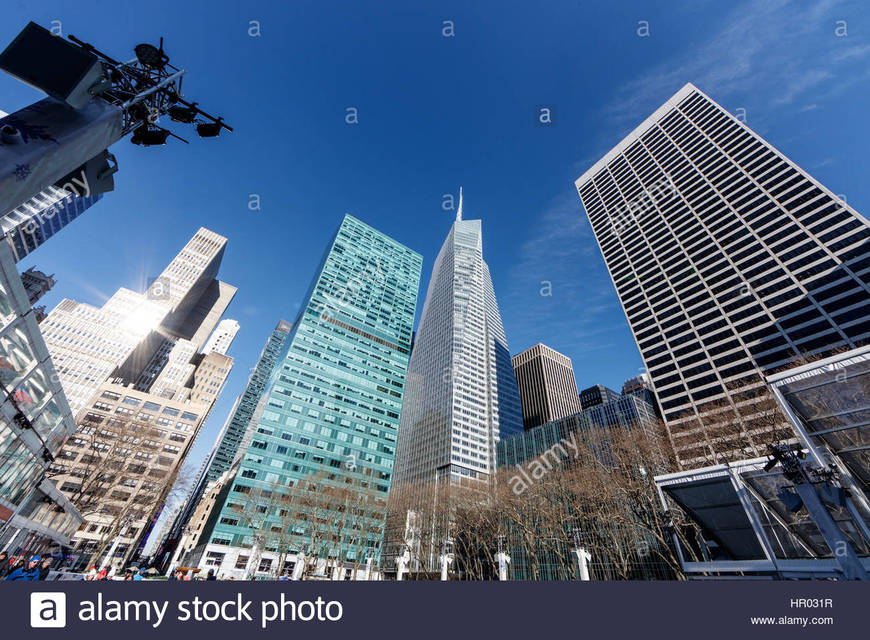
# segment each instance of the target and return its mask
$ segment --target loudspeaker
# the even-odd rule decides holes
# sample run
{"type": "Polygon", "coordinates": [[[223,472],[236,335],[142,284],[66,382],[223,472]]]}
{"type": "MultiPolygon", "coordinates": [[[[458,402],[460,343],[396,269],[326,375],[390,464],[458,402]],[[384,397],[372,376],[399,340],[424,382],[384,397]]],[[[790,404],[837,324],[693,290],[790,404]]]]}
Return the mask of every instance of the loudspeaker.
{"type": "Polygon", "coordinates": [[[30,22],[0,55],[0,69],[76,109],[83,107],[92,98],[88,90],[103,78],[103,68],[97,57],[91,53],[34,23],[30,22]]]}

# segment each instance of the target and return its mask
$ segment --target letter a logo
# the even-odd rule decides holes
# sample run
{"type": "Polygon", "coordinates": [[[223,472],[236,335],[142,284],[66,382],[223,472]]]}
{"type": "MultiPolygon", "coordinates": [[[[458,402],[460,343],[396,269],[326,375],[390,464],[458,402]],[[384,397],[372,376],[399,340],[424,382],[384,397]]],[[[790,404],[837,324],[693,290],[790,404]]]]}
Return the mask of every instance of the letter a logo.
{"type": "Polygon", "coordinates": [[[62,628],[66,626],[66,594],[62,592],[35,592],[31,594],[30,604],[31,622],[31,628],[62,628]]]}

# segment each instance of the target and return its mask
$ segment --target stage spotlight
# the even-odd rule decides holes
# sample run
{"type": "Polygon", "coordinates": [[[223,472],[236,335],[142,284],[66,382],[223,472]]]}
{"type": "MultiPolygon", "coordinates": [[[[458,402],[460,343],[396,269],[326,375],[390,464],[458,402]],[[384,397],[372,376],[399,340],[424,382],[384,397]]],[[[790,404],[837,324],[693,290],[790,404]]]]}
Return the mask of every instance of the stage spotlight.
{"type": "Polygon", "coordinates": [[[139,127],[134,132],[130,141],[134,144],[147,147],[152,146],[164,146],[170,133],[167,129],[139,127]]]}
{"type": "Polygon", "coordinates": [[[168,115],[172,121],[182,123],[193,123],[197,114],[197,110],[193,106],[187,107],[176,105],[168,108],[168,115]]]}
{"type": "Polygon", "coordinates": [[[200,137],[216,137],[219,135],[220,131],[223,126],[221,122],[213,122],[201,123],[197,125],[197,132],[200,137]]]}

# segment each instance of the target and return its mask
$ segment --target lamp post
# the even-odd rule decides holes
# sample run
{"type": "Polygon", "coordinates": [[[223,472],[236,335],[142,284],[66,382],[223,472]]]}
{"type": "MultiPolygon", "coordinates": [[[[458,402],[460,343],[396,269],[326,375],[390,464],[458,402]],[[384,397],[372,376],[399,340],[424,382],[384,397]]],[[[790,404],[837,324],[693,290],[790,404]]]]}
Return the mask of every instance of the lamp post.
{"type": "Polygon", "coordinates": [[[508,581],[508,566],[511,561],[510,555],[507,551],[506,541],[504,535],[499,535],[497,541],[497,546],[498,550],[495,557],[498,573],[498,577],[500,581],[508,581]]]}
{"type": "Polygon", "coordinates": [[[441,567],[441,581],[448,581],[448,576],[449,568],[454,559],[453,546],[452,540],[448,538],[444,541],[439,559],[441,567]]]}
{"type": "Polygon", "coordinates": [[[588,563],[591,561],[591,555],[583,545],[583,535],[581,530],[578,526],[573,532],[574,542],[574,547],[573,551],[578,563],[578,573],[581,581],[590,581],[590,575],[588,563]]]}
{"type": "Polygon", "coordinates": [[[402,581],[407,572],[410,559],[410,552],[406,545],[403,544],[400,552],[396,559],[397,569],[397,581],[402,581]]]}

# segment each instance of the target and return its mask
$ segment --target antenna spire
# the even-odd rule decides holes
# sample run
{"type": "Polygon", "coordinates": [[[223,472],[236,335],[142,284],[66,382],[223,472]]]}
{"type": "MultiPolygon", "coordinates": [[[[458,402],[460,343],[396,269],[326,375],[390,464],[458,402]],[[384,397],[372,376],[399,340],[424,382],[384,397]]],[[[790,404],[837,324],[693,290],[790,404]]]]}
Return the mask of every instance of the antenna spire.
{"type": "Polygon", "coordinates": [[[462,211],[463,201],[462,188],[460,185],[459,194],[459,203],[456,216],[456,221],[462,221],[462,211]]]}

